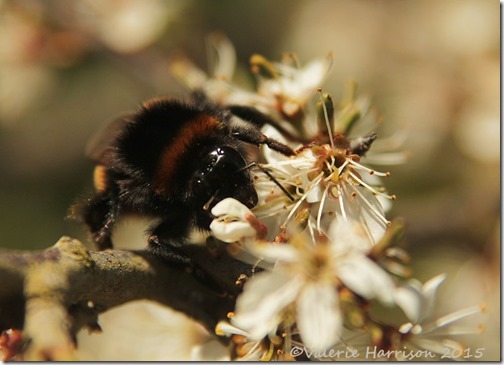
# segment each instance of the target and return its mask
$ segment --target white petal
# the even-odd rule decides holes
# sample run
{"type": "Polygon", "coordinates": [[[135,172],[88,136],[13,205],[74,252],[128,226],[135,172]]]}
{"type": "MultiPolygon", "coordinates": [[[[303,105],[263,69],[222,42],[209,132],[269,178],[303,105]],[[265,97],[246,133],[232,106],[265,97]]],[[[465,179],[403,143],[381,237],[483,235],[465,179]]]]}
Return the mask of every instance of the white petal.
{"type": "Polygon", "coordinates": [[[342,331],[342,321],[337,292],[335,288],[328,283],[309,283],[304,286],[297,302],[297,322],[304,345],[312,351],[317,352],[323,352],[338,342],[342,331]]]}
{"type": "Polygon", "coordinates": [[[232,198],[226,198],[218,203],[215,207],[212,208],[212,214],[218,217],[224,216],[224,219],[217,218],[212,221],[210,227],[215,237],[222,241],[230,243],[238,241],[243,238],[250,237],[256,237],[257,233],[255,229],[249,224],[249,219],[255,215],[244,205],[240,202],[232,198]]]}
{"type": "Polygon", "coordinates": [[[356,250],[365,253],[369,252],[373,245],[363,226],[358,222],[351,220],[346,221],[342,219],[336,219],[331,224],[329,228],[328,235],[330,238],[334,252],[343,252],[356,250]]]}
{"type": "Polygon", "coordinates": [[[395,290],[394,299],[396,303],[404,312],[408,319],[414,323],[417,323],[420,317],[422,310],[423,305],[423,300],[420,292],[417,290],[415,290],[412,286],[406,285],[395,290]]]}
{"type": "Polygon", "coordinates": [[[384,303],[389,304],[393,302],[395,290],[395,286],[393,281],[389,275],[375,263],[365,255],[356,253],[350,255],[344,259],[344,261],[339,263],[337,269],[337,275],[349,289],[362,296],[368,299],[377,298],[384,303]]]}
{"type": "Polygon", "coordinates": [[[237,299],[235,315],[231,318],[231,322],[239,328],[249,333],[251,339],[259,340],[276,329],[280,320],[279,316],[279,312],[295,300],[295,299],[304,280],[296,277],[292,277],[280,272],[262,272],[257,274],[246,283],[243,292],[237,299]]]}
{"type": "Polygon", "coordinates": [[[361,224],[365,229],[370,240],[373,245],[377,243],[383,236],[386,230],[385,215],[383,208],[378,198],[365,188],[357,185],[356,189],[357,195],[354,199],[350,200],[345,198],[345,204],[348,208],[347,213],[348,217],[361,224]]]}
{"type": "Polygon", "coordinates": [[[239,241],[244,238],[251,237],[255,237],[257,233],[255,229],[248,223],[244,222],[224,222],[214,219],[211,223],[209,227],[215,237],[220,240],[224,242],[230,243],[239,241]]]}
{"type": "Polygon", "coordinates": [[[191,361],[203,361],[207,362],[220,361],[230,361],[230,349],[220,343],[217,339],[214,339],[205,343],[196,345],[191,349],[191,361]]]}
{"type": "Polygon", "coordinates": [[[242,336],[247,337],[247,333],[246,332],[227,322],[227,321],[222,320],[217,323],[217,324],[215,328],[215,333],[219,336],[224,336],[229,337],[236,334],[242,336]]]}
{"type": "Polygon", "coordinates": [[[314,93],[316,88],[321,86],[322,81],[326,77],[330,67],[331,63],[326,59],[321,60],[315,60],[306,65],[302,70],[300,74],[299,80],[305,93],[308,93],[304,97],[309,97],[311,93],[314,93]]]}
{"type": "Polygon", "coordinates": [[[309,203],[313,203],[318,202],[322,199],[323,191],[323,190],[320,185],[322,184],[316,184],[318,185],[314,186],[308,191],[306,201],[309,203]]]}
{"type": "Polygon", "coordinates": [[[260,258],[273,263],[277,261],[285,262],[289,262],[291,263],[300,261],[298,250],[291,245],[287,244],[273,244],[257,242],[252,242],[246,246],[247,250],[256,256],[260,258]]]}
{"type": "Polygon", "coordinates": [[[219,202],[212,208],[211,213],[215,216],[227,215],[239,218],[241,220],[245,220],[247,216],[253,216],[253,214],[250,209],[249,209],[243,204],[237,200],[232,198],[226,198],[219,202]]]}
{"type": "Polygon", "coordinates": [[[393,205],[391,200],[388,198],[381,196],[377,196],[377,199],[382,207],[382,208],[384,212],[388,212],[391,210],[392,206],[393,205]]]}
{"type": "Polygon", "coordinates": [[[302,151],[292,159],[292,166],[297,169],[305,169],[312,168],[317,161],[319,157],[316,157],[311,149],[306,149],[302,151]]]}
{"type": "Polygon", "coordinates": [[[395,301],[399,307],[403,310],[407,317],[414,323],[422,322],[432,311],[434,305],[436,292],[438,288],[447,277],[443,274],[434,277],[428,281],[422,286],[420,282],[414,279],[409,280],[403,287],[397,289],[395,295],[395,301]]]}
{"type": "Polygon", "coordinates": [[[212,34],[210,37],[209,42],[215,52],[216,59],[214,60],[215,62],[213,66],[213,76],[217,79],[224,79],[230,81],[234,73],[236,64],[236,55],[235,50],[233,45],[228,38],[220,34],[212,34]]]}
{"type": "Polygon", "coordinates": [[[443,283],[446,278],[446,274],[440,274],[432,278],[425,283],[424,284],[422,288],[422,291],[424,295],[429,302],[433,302],[434,301],[437,290],[442,283],[443,283]]]}
{"type": "Polygon", "coordinates": [[[207,74],[199,68],[188,59],[184,55],[174,60],[170,65],[170,69],[172,73],[178,79],[191,89],[195,89],[202,88],[208,80],[207,74]]]}

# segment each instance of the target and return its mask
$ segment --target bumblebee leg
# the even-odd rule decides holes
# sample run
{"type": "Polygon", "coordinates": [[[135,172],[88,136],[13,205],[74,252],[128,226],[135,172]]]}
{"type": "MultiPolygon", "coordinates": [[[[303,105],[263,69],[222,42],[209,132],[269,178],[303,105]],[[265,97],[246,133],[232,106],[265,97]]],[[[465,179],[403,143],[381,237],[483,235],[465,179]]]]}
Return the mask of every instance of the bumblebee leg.
{"type": "Polygon", "coordinates": [[[163,219],[160,223],[151,230],[151,234],[148,240],[148,250],[170,262],[183,265],[190,265],[191,263],[190,258],[186,256],[180,248],[184,243],[184,238],[188,229],[187,225],[179,223],[189,221],[190,217],[180,217],[172,217],[163,219]]]}
{"type": "Polygon", "coordinates": [[[211,101],[202,89],[195,89],[197,90],[193,90],[190,96],[192,101],[199,104],[209,104],[213,103],[211,101]]]}
{"type": "Polygon", "coordinates": [[[111,198],[108,194],[98,194],[89,200],[88,204],[85,206],[82,214],[84,221],[88,227],[99,250],[109,249],[113,247],[111,238],[113,227],[117,218],[118,212],[117,204],[115,203],[115,199],[111,198]]]}
{"type": "Polygon", "coordinates": [[[179,266],[192,266],[192,261],[180,248],[178,243],[174,243],[173,239],[168,239],[157,234],[154,233],[149,236],[147,250],[152,253],[156,256],[170,263],[179,266]]]}
{"type": "Polygon", "coordinates": [[[221,287],[182,250],[185,243],[181,237],[185,236],[187,228],[178,222],[185,221],[181,218],[176,220],[164,220],[157,226],[153,229],[148,241],[149,244],[147,250],[160,259],[164,260],[171,265],[181,267],[185,269],[189,272],[198,280],[214,291],[219,292],[223,291],[221,287]]]}
{"type": "Polygon", "coordinates": [[[259,128],[267,124],[272,126],[288,139],[296,142],[305,143],[306,141],[290,132],[279,124],[279,123],[270,117],[253,107],[240,105],[232,105],[227,108],[232,114],[249,123],[259,128]]]}
{"type": "Polygon", "coordinates": [[[244,142],[256,145],[266,144],[270,148],[274,150],[287,156],[292,156],[297,153],[290,147],[282,143],[268,137],[255,128],[246,128],[239,126],[235,126],[237,127],[233,127],[232,133],[234,137],[244,142]]]}

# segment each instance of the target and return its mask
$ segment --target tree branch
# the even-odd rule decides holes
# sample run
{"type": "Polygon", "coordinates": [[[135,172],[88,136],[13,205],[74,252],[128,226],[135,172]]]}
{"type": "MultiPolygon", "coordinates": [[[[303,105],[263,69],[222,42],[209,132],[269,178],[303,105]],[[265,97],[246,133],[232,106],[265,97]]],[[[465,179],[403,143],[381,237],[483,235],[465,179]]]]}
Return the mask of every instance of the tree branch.
{"type": "Polygon", "coordinates": [[[188,250],[202,266],[204,271],[224,290],[217,292],[195,278],[187,268],[173,267],[149,253],[117,250],[88,251],[79,241],[63,236],[55,245],[46,250],[30,252],[4,250],[0,252],[0,329],[23,328],[23,337],[28,343],[23,355],[24,360],[74,360],[75,334],[83,325],[93,329],[100,329],[97,322],[98,314],[118,305],[137,299],[149,299],[183,312],[203,324],[212,332],[217,322],[225,318],[228,312],[233,310],[236,296],[240,289],[235,283],[239,275],[248,272],[247,266],[233,259],[221,247],[211,256],[206,246],[189,246],[188,250]]]}

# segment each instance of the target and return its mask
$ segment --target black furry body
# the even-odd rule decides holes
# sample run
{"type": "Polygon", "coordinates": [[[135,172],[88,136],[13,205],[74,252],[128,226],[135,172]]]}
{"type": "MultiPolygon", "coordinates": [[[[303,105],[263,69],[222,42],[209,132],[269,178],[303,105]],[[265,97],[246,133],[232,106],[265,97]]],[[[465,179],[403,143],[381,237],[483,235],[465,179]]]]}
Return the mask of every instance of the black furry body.
{"type": "Polygon", "coordinates": [[[113,246],[111,237],[115,223],[120,215],[131,213],[160,218],[159,224],[150,230],[149,248],[154,251],[166,251],[169,258],[184,263],[188,260],[177,247],[185,243],[189,230],[196,228],[207,230],[212,219],[210,208],[225,197],[232,197],[252,208],[257,202],[257,196],[250,177],[245,150],[245,144],[266,144],[271,148],[286,155],[295,154],[289,147],[267,137],[258,131],[257,126],[273,122],[253,108],[243,107],[220,108],[200,98],[186,102],[173,99],[155,99],[144,104],[137,113],[118,120],[93,142],[88,154],[97,164],[95,172],[95,194],[74,212],[86,223],[99,249],[105,249],[113,246]],[[232,124],[233,114],[246,120],[250,126],[232,124]]]}

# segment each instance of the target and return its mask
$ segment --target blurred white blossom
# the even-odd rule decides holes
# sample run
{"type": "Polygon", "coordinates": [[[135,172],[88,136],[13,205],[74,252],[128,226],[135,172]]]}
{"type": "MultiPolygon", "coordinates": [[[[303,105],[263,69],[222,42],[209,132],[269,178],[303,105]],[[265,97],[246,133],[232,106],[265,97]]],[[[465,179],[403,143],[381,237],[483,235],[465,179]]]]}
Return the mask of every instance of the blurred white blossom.
{"type": "Polygon", "coordinates": [[[291,348],[290,344],[292,340],[290,333],[285,332],[281,337],[275,334],[257,340],[252,339],[251,334],[233,325],[226,321],[222,321],[217,324],[215,331],[217,335],[222,336],[231,337],[231,341],[236,345],[233,351],[232,359],[243,361],[288,361],[294,359],[290,355],[291,348]]]}
{"type": "Polygon", "coordinates": [[[181,313],[154,302],[144,300],[134,301],[114,308],[100,315],[100,325],[103,331],[89,333],[86,329],[78,332],[78,358],[82,361],[165,361],[171,359],[176,359],[180,361],[212,361],[229,360],[229,350],[216,339],[214,335],[203,328],[200,324],[181,313]]]}
{"type": "Polygon", "coordinates": [[[93,34],[112,50],[121,53],[132,53],[137,52],[151,45],[162,36],[169,21],[179,14],[183,3],[170,1],[151,0],[147,2],[141,2],[133,0],[114,0],[105,2],[93,0],[84,0],[78,4],[81,24],[87,31],[93,34]]]}
{"type": "Polygon", "coordinates": [[[442,284],[446,277],[445,275],[439,275],[422,284],[414,279],[409,280],[405,285],[397,290],[395,296],[396,301],[403,310],[412,323],[421,322],[433,310],[437,288],[442,284]]]}
{"type": "Polygon", "coordinates": [[[279,325],[284,322],[292,326],[294,318],[304,344],[312,350],[322,351],[338,342],[342,329],[343,318],[339,304],[338,286],[344,285],[357,294],[367,299],[376,298],[388,304],[392,303],[395,286],[388,274],[366,256],[367,249],[363,249],[367,242],[359,233],[354,231],[355,225],[335,222],[336,227],[331,230],[331,241],[325,243],[315,242],[305,233],[294,233],[287,243],[280,244],[260,243],[249,244],[248,250],[260,259],[275,264],[273,270],[258,273],[246,283],[243,294],[239,296],[236,306],[236,313],[230,320],[237,327],[247,332],[251,339],[258,340],[266,336],[275,334],[279,325]]]}
{"type": "MultiPolygon", "coordinates": [[[[428,360],[445,358],[454,360],[467,359],[480,359],[484,354],[484,349],[468,349],[461,343],[455,340],[455,336],[479,334],[483,331],[483,326],[476,326],[459,325],[459,322],[468,317],[484,312],[486,307],[480,305],[469,307],[438,318],[432,318],[435,307],[435,298],[438,287],[445,280],[445,275],[438,275],[422,285],[417,280],[412,280],[396,293],[396,299],[411,321],[404,323],[397,329],[398,333],[395,339],[397,341],[394,345],[399,349],[408,351],[421,349],[425,351],[426,356],[424,358],[428,360]]],[[[397,360],[401,360],[401,356],[397,356],[397,360]]]]}
{"type": "Polygon", "coordinates": [[[233,84],[233,78],[235,73],[236,63],[236,55],[234,47],[227,37],[219,33],[213,33],[208,38],[208,43],[209,57],[211,61],[210,69],[208,73],[197,66],[184,54],[180,53],[173,55],[170,64],[170,69],[173,75],[183,84],[190,89],[202,91],[211,99],[217,103],[225,105],[235,104],[246,105],[252,105],[261,98],[254,92],[233,84]]]}
{"type": "Polygon", "coordinates": [[[261,102],[256,105],[259,109],[282,117],[286,119],[296,118],[299,113],[303,113],[307,102],[315,95],[315,91],[320,87],[328,74],[332,64],[332,56],[330,55],[325,59],[319,59],[310,62],[301,68],[295,55],[291,54],[284,55],[283,62],[272,62],[259,55],[252,55],[251,60],[252,70],[256,76],[258,82],[257,87],[257,93],[262,97],[261,102]]]}

